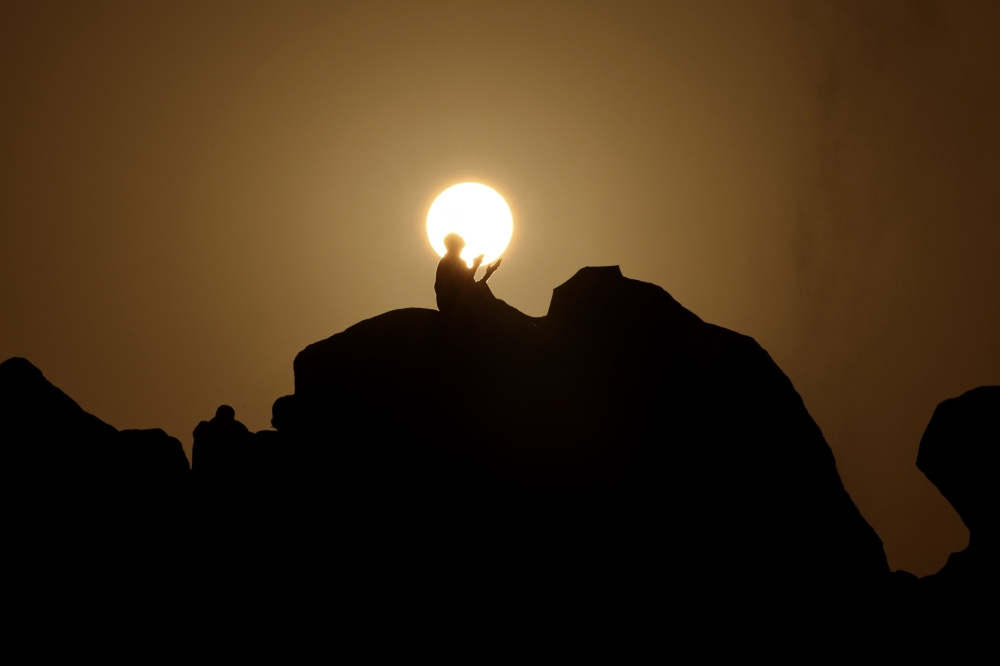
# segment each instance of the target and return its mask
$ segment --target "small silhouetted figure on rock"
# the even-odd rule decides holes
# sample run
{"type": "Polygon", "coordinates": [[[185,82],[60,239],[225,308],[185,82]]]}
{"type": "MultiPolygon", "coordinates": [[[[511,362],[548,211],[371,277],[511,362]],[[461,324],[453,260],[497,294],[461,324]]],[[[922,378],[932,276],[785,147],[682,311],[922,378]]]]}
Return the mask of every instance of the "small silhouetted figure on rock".
{"type": "Polygon", "coordinates": [[[204,474],[233,473],[240,467],[242,461],[246,456],[246,449],[252,441],[252,436],[246,426],[235,419],[235,410],[227,405],[221,405],[217,410],[215,417],[209,421],[201,421],[193,432],[194,440],[192,455],[192,467],[197,473],[204,474]]]}
{"type": "Polygon", "coordinates": [[[487,284],[488,279],[499,268],[502,258],[487,266],[485,274],[477,283],[475,275],[483,260],[484,254],[475,258],[470,268],[461,257],[461,253],[465,246],[465,241],[459,234],[451,233],[443,239],[447,251],[437,267],[435,289],[438,308],[442,313],[451,313],[470,305],[473,301],[495,299],[487,284]]]}

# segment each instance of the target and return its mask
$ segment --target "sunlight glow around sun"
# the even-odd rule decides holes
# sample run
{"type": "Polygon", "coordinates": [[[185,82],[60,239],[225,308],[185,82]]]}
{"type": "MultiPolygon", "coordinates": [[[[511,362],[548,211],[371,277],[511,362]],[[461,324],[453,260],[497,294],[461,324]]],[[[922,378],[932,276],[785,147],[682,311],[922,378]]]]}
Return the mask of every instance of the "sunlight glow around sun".
{"type": "Polygon", "coordinates": [[[512,236],[513,220],[509,206],[500,194],[488,186],[469,182],[452,186],[441,193],[432,204],[427,215],[427,232],[430,243],[439,256],[444,256],[446,250],[443,240],[449,233],[457,233],[465,240],[466,246],[461,255],[471,267],[472,259],[484,253],[484,265],[496,260],[506,249],[512,236]]]}

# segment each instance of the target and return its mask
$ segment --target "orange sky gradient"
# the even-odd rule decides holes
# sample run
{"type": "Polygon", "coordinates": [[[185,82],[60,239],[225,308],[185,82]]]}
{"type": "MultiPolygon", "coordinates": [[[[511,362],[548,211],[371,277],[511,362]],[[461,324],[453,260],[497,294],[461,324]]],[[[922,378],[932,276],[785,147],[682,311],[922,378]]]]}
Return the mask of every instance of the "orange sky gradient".
{"type": "Polygon", "coordinates": [[[120,429],[161,427],[190,446],[193,427],[227,402],[251,429],[267,428],[273,399],[292,391],[292,359],[304,346],[391,308],[434,307],[434,254],[423,227],[430,202],[446,187],[466,180],[485,183],[504,195],[514,214],[514,237],[490,285],[498,297],[534,316],[545,314],[552,290],[585,265],[619,264],[626,276],[659,284],[703,319],[755,337],[790,377],[835,452],[845,486],[884,542],[891,567],[929,575],[966,544],[969,534],[951,507],[914,466],[920,437],[937,402],[1000,378],[1000,2],[561,2],[500,2],[330,3],[318,2],[4,3],[0,34],[0,357],[25,356],[86,409],[120,429]]]}

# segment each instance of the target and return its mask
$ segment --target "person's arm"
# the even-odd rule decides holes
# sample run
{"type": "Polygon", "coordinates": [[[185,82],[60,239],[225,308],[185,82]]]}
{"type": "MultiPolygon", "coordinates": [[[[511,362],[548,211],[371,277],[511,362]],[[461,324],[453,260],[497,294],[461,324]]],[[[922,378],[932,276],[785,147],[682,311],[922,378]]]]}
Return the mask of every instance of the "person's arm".
{"type": "Polygon", "coordinates": [[[472,266],[468,269],[469,271],[469,280],[475,283],[475,277],[476,273],[482,262],[484,256],[482,254],[474,258],[472,266]]]}
{"type": "Polygon", "coordinates": [[[492,264],[487,266],[486,272],[479,282],[486,282],[489,278],[497,269],[502,261],[502,257],[492,264]]]}

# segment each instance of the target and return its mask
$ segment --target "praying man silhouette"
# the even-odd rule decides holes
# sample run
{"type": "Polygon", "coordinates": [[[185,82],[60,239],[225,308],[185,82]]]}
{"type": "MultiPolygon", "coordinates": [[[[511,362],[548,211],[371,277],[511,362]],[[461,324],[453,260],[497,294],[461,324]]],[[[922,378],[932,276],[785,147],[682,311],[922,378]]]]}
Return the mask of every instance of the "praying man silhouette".
{"type": "Polygon", "coordinates": [[[443,239],[447,251],[439,263],[436,273],[435,291],[438,308],[442,313],[453,312],[465,306],[470,305],[472,301],[482,299],[491,300],[495,299],[487,284],[488,279],[500,265],[502,258],[487,266],[484,276],[477,283],[475,275],[482,262],[484,255],[480,255],[473,260],[473,264],[470,268],[460,256],[465,246],[464,238],[455,233],[450,233],[443,239]]]}

